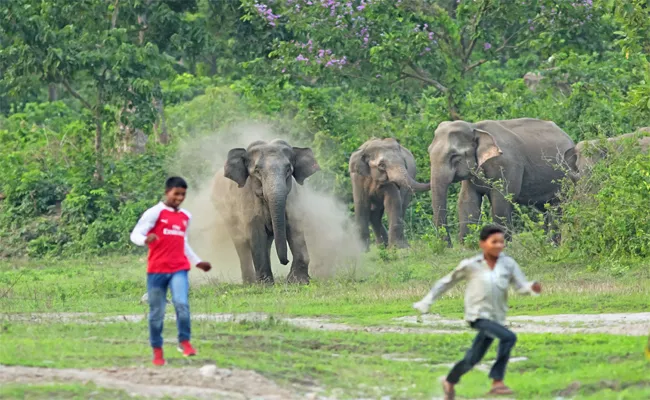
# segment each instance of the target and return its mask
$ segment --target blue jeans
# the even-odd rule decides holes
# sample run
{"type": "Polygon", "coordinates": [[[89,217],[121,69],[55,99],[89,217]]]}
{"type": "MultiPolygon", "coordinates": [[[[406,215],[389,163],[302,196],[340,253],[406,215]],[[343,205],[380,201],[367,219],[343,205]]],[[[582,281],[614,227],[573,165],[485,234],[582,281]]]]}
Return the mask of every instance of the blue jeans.
{"type": "Polygon", "coordinates": [[[162,347],[163,341],[162,334],[166,303],[167,288],[170,288],[172,295],[172,302],[175,307],[178,332],[178,338],[179,342],[185,341],[190,339],[191,330],[190,323],[190,312],[188,298],[189,286],[188,271],[184,270],[171,274],[159,274],[153,273],[147,274],[147,290],[150,309],[148,321],[149,321],[150,342],[152,347],[157,348],[162,347]]]}
{"type": "Polygon", "coordinates": [[[505,327],[495,322],[485,319],[478,319],[470,323],[470,326],[478,331],[471,348],[467,352],[463,360],[459,361],[452,369],[446,378],[448,382],[454,384],[458,383],[462,375],[471,370],[483,357],[495,338],[499,339],[499,343],[496,360],[490,372],[489,377],[494,380],[500,381],[504,379],[506,367],[509,359],[510,353],[516,342],[517,338],[515,334],[505,327]]]}

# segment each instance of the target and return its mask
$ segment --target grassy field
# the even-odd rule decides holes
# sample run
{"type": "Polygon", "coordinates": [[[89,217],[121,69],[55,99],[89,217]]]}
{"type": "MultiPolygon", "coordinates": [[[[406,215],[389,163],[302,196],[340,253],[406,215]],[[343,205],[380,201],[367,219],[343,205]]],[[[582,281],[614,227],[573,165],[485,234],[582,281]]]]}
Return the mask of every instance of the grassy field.
{"type": "MultiPolygon", "coordinates": [[[[474,252],[456,249],[436,254],[418,246],[412,250],[396,252],[374,251],[365,258],[362,271],[344,271],[331,280],[315,280],[308,286],[288,286],[280,282],[273,287],[246,287],[234,284],[202,285],[191,290],[191,305],[193,314],[265,312],[278,318],[225,322],[202,320],[193,322],[193,337],[200,356],[187,360],[172,352],[175,334],[173,320],[165,324],[169,368],[196,367],[215,362],[219,367],[253,370],[284,387],[320,388],[338,398],[428,398],[441,395],[438,380],[468,347],[474,334],[465,327],[457,327],[458,334],[378,333],[370,327],[406,327],[394,318],[415,315],[410,304],[424,295],[434,280],[454,267],[460,259],[474,252]],[[326,318],[344,326],[369,327],[367,332],[362,329],[332,331],[297,327],[281,319],[289,317],[326,318]]],[[[0,364],[60,368],[120,368],[149,365],[150,359],[145,306],[138,302],[144,291],[144,268],[141,257],[120,257],[87,260],[4,262],[0,265],[0,364]],[[107,317],[118,315],[141,316],[137,321],[103,321],[107,317]],[[50,319],[28,320],[39,313],[50,313],[50,319]]],[[[650,396],[649,370],[642,351],[646,337],[596,334],[521,333],[512,357],[522,358],[509,366],[507,381],[516,391],[516,398],[646,398],[650,396]]],[[[534,263],[534,257],[522,257],[521,265],[529,278],[541,280],[545,293],[538,298],[511,296],[511,315],[587,314],[648,311],[650,273],[647,263],[640,259],[612,267],[607,261],[593,263],[554,253],[544,262],[534,263]]],[[[68,382],[33,386],[16,382],[2,385],[0,398],[122,398],[123,394],[89,385],[68,382]]],[[[433,307],[432,312],[449,319],[462,319],[462,286],[454,289],[433,307]]],[[[457,392],[465,398],[481,398],[488,389],[487,373],[476,369],[465,377],[457,392]]],[[[486,357],[486,364],[495,357],[494,347],[486,357]]]]}

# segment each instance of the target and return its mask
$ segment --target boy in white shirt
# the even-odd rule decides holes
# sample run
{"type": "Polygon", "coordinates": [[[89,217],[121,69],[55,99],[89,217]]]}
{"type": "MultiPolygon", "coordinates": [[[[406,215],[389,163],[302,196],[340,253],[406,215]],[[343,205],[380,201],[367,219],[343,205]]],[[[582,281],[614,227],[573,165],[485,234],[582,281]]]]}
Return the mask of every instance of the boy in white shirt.
{"type": "Polygon", "coordinates": [[[413,304],[414,309],[426,314],[435,300],[461,280],[466,279],[468,283],[465,296],[465,320],[469,322],[470,326],[478,331],[472,346],[467,352],[464,358],[454,366],[442,384],[446,400],[453,400],[455,396],[455,386],[463,375],[471,370],[483,357],[495,338],[500,339],[496,361],[489,374],[493,382],[489,395],[504,395],[514,393],[503,382],[508,359],[517,339],[515,334],[504,326],[507,309],[507,295],[509,284],[514,284],[520,294],[535,294],[541,293],[541,285],[537,282],[528,282],[518,265],[512,258],[504,254],[505,238],[503,229],[497,226],[485,226],[480,233],[480,244],[483,254],[462,261],[457,268],[437,282],[426,296],[419,302],[413,304]]]}

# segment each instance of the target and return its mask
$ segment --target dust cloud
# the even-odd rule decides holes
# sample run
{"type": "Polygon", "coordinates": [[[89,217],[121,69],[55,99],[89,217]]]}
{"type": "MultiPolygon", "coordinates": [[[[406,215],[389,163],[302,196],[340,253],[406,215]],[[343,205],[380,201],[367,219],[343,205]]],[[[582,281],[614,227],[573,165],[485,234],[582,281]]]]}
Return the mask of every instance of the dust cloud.
{"type": "MultiPolygon", "coordinates": [[[[292,146],[310,147],[310,143],[301,143],[289,137],[277,135],[271,125],[247,122],[233,125],[214,134],[201,136],[184,142],[179,148],[168,168],[169,173],[185,177],[189,183],[188,196],[182,207],[193,213],[188,235],[191,246],[201,258],[212,263],[213,269],[207,274],[194,268],[190,272],[193,285],[220,282],[242,282],[239,258],[221,216],[214,206],[212,198],[213,193],[212,184],[216,173],[221,173],[229,150],[236,147],[246,148],[254,140],[284,139],[292,146]]],[[[291,191],[297,191],[299,212],[304,216],[303,227],[310,257],[309,274],[315,278],[330,278],[339,273],[355,275],[361,261],[362,247],[347,211],[346,205],[332,195],[309,185],[312,176],[303,186],[294,183],[291,191]]],[[[290,264],[284,266],[280,264],[273,245],[271,255],[273,273],[277,282],[281,282],[289,272],[290,264]]],[[[314,176],[323,173],[319,171],[314,176]]]]}

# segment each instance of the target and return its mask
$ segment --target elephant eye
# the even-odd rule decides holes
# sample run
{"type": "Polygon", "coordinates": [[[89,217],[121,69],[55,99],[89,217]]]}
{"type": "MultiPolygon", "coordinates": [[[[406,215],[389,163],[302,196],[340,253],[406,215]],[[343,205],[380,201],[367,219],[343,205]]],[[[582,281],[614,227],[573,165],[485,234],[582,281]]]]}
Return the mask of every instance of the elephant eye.
{"type": "Polygon", "coordinates": [[[456,154],[454,154],[450,156],[450,162],[451,164],[455,164],[459,162],[461,158],[460,155],[456,154]]]}
{"type": "Polygon", "coordinates": [[[287,176],[292,174],[292,168],[293,167],[289,166],[286,168],[286,172],[285,173],[287,176]]]}
{"type": "Polygon", "coordinates": [[[385,169],[386,167],[386,165],[384,161],[380,161],[378,164],[378,167],[381,169],[385,169]]]}

